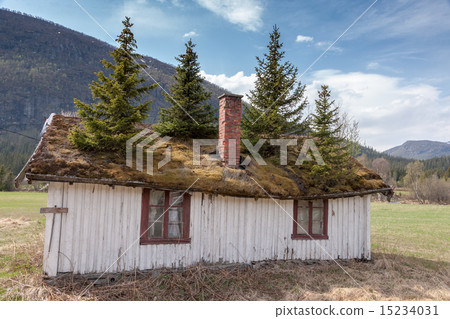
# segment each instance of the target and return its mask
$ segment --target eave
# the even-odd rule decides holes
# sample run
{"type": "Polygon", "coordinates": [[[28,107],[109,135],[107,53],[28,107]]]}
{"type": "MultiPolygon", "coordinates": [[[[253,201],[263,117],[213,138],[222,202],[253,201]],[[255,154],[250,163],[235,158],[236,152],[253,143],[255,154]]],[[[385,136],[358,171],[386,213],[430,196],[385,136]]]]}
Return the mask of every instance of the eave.
{"type": "MultiPolygon", "coordinates": [[[[132,187],[149,188],[165,190],[180,190],[178,189],[165,187],[161,185],[154,183],[135,181],[129,181],[123,182],[112,179],[100,179],[84,178],[73,176],[63,176],[49,175],[26,173],[25,176],[30,184],[33,181],[60,182],[66,182],[71,184],[76,183],[93,184],[113,186],[121,186],[132,187]]],[[[302,200],[327,199],[345,198],[349,197],[369,195],[370,194],[381,193],[389,198],[392,194],[394,190],[390,187],[378,189],[360,191],[324,194],[311,196],[289,197],[284,197],[268,195],[267,197],[260,197],[240,195],[233,195],[233,197],[252,198],[270,198],[284,200],[291,200],[295,199],[302,200]]],[[[188,190],[190,191],[197,192],[201,192],[209,194],[217,195],[230,196],[217,192],[209,192],[196,188],[195,185],[188,190]]]]}

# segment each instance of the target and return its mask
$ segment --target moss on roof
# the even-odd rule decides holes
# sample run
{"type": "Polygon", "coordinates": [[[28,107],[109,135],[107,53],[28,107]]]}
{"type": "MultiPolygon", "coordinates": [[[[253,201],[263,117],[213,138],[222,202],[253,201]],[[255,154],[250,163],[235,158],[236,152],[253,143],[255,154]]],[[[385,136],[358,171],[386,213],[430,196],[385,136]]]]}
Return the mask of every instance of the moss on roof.
{"type": "MultiPolygon", "coordinates": [[[[171,147],[171,161],[160,169],[154,168],[154,175],[146,174],[146,165],[143,172],[126,166],[125,155],[118,153],[98,153],[81,151],[75,148],[67,137],[70,130],[81,122],[78,118],[56,115],[47,130],[25,170],[26,177],[30,180],[65,181],[101,183],[116,185],[145,186],[164,189],[186,189],[191,186],[191,190],[224,195],[252,197],[300,198],[315,197],[326,197],[330,195],[362,193],[370,191],[385,191],[389,188],[376,173],[366,168],[353,159],[348,164],[348,172],[341,181],[329,183],[326,179],[317,184],[317,176],[312,176],[311,172],[300,166],[291,165],[285,166],[277,165],[275,158],[266,159],[268,165],[259,165],[253,161],[244,169],[234,169],[226,167],[220,162],[208,160],[214,147],[202,147],[201,166],[193,165],[192,140],[171,139],[167,144],[171,147]]],[[[300,150],[294,147],[288,154],[288,163],[294,163],[300,150]]],[[[154,153],[154,163],[158,163],[164,156],[164,148],[158,148],[154,153]]],[[[151,126],[142,124],[137,129],[151,128],[151,126]]]]}

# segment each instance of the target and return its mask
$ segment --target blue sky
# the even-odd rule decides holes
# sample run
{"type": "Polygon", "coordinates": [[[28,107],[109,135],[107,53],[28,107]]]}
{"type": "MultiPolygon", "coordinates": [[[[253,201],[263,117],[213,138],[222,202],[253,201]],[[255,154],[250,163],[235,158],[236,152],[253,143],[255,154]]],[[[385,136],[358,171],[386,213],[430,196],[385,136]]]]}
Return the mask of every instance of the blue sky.
{"type": "MultiPolygon", "coordinates": [[[[130,16],[135,24],[134,29],[140,52],[172,64],[176,63],[174,57],[183,51],[185,41],[190,38],[196,43],[203,74],[205,78],[236,93],[247,93],[254,80],[255,56],[261,56],[265,51],[269,35],[275,23],[279,26],[287,59],[305,73],[301,79],[308,88],[308,95],[312,110],[316,91],[323,84],[328,84],[341,108],[360,123],[361,137],[369,145],[381,151],[409,140],[426,139],[450,142],[450,2],[445,0],[377,0],[336,0],[332,1],[316,0],[289,1],[255,0],[128,0],[98,1],[76,0],[113,37],[120,33],[122,20],[125,15],[130,16]],[[338,42],[310,68],[312,63],[342,34],[338,42]],[[372,4],[371,8],[343,35],[344,31],[372,4]]],[[[111,38],[72,0],[0,0],[0,6],[38,16],[113,44],[111,38]]]]}

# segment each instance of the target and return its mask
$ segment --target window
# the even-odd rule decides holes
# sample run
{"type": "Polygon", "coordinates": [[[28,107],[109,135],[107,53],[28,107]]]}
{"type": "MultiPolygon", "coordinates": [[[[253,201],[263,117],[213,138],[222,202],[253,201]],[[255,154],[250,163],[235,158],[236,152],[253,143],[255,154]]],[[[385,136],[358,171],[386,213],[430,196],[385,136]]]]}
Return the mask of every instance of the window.
{"type": "Polygon", "coordinates": [[[294,200],[294,209],[293,218],[294,218],[292,239],[311,239],[311,237],[315,239],[328,239],[327,227],[328,211],[328,200],[300,201],[294,200]]]}
{"type": "Polygon", "coordinates": [[[190,195],[179,191],[168,191],[144,189],[142,197],[141,228],[140,244],[155,244],[190,243],[189,235],[190,213],[190,195]]]}

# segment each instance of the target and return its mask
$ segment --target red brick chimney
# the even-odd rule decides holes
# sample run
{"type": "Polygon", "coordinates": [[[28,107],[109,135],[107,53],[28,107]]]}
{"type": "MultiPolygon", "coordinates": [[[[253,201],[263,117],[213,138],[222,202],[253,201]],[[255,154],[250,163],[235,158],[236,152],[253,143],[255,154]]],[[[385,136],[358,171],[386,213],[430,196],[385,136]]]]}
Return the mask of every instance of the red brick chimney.
{"type": "Polygon", "coordinates": [[[241,101],[242,95],[228,94],[222,94],[219,98],[219,153],[222,160],[227,167],[238,168],[240,163],[239,161],[240,157],[240,144],[241,122],[241,101]]]}

